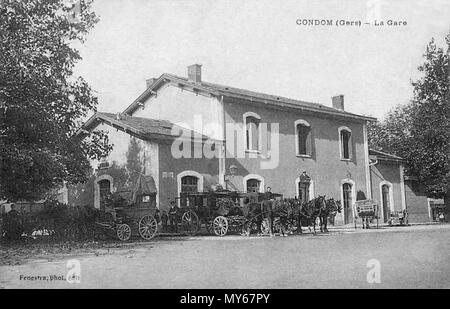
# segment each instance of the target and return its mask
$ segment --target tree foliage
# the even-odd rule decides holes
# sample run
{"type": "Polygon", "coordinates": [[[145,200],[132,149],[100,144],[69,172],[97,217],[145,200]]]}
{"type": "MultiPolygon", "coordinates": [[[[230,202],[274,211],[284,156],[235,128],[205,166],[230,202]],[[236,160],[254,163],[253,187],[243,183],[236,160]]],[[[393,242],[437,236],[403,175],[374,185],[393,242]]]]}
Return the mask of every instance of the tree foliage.
{"type": "Polygon", "coordinates": [[[437,46],[434,40],[429,43],[424,55],[425,61],[418,69],[422,76],[412,83],[414,88],[413,99],[409,104],[398,106],[388,113],[384,121],[371,124],[369,128],[369,141],[372,148],[395,154],[407,160],[406,170],[407,174],[418,178],[420,182],[425,183],[429,196],[435,197],[443,197],[448,193],[450,166],[450,113],[449,80],[449,66],[450,34],[446,37],[447,51],[437,46]]]}
{"type": "Polygon", "coordinates": [[[99,19],[91,10],[91,0],[80,1],[75,7],[66,0],[32,0],[28,1],[4,0],[0,2],[0,168],[1,175],[0,186],[0,199],[16,200],[21,199],[37,199],[62,182],[76,183],[87,179],[91,170],[89,160],[97,159],[110,152],[107,135],[100,131],[94,132],[86,139],[78,138],[76,133],[83,119],[92,111],[96,109],[97,100],[87,82],[81,77],[75,76],[73,70],[74,66],[81,58],[75,44],[84,43],[85,37],[99,19]]]}

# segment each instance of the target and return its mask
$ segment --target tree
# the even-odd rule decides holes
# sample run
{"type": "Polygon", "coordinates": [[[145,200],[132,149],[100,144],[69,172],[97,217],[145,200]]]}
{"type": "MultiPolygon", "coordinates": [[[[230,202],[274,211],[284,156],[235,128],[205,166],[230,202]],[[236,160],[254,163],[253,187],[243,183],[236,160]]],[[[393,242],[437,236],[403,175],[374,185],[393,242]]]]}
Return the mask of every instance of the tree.
{"type": "Polygon", "coordinates": [[[406,170],[407,174],[418,178],[426,187],[428,196],[440,198],[444,197],[448,206],[450,175],[450,108],[449,85],[449,66],[450,34],[446,36],[447,50],[437,47],[434,40],[429,43],[424,55],[425,61],[418,69],[423,75],[417,80],[412,82],[414,88],[413,99],[409,104],[398,106],[388,113],[386,119],[382,122],[371,124],[369,130],[370,147],[398,155],[407,160],[406,170]]]}
{"type": "Polygon", "coordinates": [[[107,154],[111,149],[105,132],[96,131],[83,139],[76,134],[83,120],[91,111],[95,111],[97,104],[97,98],[93,96],[91,89],[84,79],[74,75],[73,69],[76,62],[81,59],[79,52],[73,46],[84,42],[85,37],[99,19],[91,10],[92,0],[79,1],[73,5],[67,0],[31,0],[27,1],[3,0],[0,4],[0,176],[0,198],[12,201],[23,199],[30,200],[41,198],[44,194],[64,181],[71,183],[78,183],[88,179],[91,171],[90,160],[99,158],[107,154]]]}

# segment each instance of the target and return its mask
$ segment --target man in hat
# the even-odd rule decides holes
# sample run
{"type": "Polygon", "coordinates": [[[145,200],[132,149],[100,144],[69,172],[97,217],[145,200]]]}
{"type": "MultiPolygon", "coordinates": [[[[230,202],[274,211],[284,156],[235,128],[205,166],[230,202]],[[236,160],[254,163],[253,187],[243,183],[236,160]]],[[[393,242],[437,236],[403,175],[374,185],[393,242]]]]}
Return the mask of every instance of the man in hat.
{"type": "Polygon", "coordinates": [[[178,208],[176,205],[175,201],[172,200],[170,203],[170,208],[168,214],[170,222],[170,230],[176,232],[178,232],[177,218],[177,214],[178,208]]]}

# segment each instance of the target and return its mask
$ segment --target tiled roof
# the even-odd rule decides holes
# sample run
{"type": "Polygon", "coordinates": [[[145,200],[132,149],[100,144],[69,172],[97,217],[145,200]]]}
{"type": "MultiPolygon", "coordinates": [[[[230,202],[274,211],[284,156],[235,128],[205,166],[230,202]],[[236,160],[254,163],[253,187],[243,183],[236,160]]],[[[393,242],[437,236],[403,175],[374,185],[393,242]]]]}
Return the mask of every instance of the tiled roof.
{"type": "Polygon", "coordinates": [[[404,161],[404,158],[394,155],[386,153],[372,149],[369,149],[369,155],[376,156],[378,160],[379,159],[389,160],[400,161],[404,161]]]}
{"type": "MultiPolygon", "coordinates": [[[[195,131],[186,129],[166,120],[161,120],[139,117],[135,117],[123,114],[119,114],[119,115],[111,113],[97,112],[83,125],[83,129],[78,132],[78,134],[83,134],[83,130],[89,130],[95,128],[100,123],[106,123],[125,132],[131,133],[143,139],[159,138],[160,139],[175,138],[181,136],[173,133],[172,129],[177,127],[184,130],[183,132],[189,131],[193,132],[195,131]]],[[[201,135],[204,139],[209,137],[201,135]]],[[[178,130],[174,130],[174,132],[181,132],[178,130]]]]}
{"type": "Polygon", "coordinates": [[[206,82],[197,83],[190,81],[186,78],[171,74],[164,73],[156,81],[127,108],[125,109],[124,113],[132,113],[145,99],[154,94],[154,91],[158,89],[165,83],[170,82],[179,87],[187,87],[192,88],[209,93],[212,95],[236,98],[253,102],[257,102],[285,108],[305,110],[322,113],[363,120],[375,121],[376,119],[371,117],[358,115],[326,106],[321,104],[292,99],[280,96],[266,94],[218,84],[206,82]]]}

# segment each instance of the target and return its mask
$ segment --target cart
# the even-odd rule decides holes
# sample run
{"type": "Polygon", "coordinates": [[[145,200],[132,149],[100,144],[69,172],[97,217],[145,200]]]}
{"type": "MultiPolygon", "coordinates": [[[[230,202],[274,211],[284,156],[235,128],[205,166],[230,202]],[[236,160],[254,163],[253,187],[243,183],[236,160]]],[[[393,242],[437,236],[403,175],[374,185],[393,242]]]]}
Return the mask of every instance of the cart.
{"type": "Polygon", "coordinates": [[[399,225],[401,226],[408,225],[408,215],[406,210],[402,210],[400,211],[391,211],[390,213],[390,217],[388,221],[389,226],[399,225]]]}
{"type": "Polygon", "coordinates": [[[133,191],[123,191],[110,194],[104,198],[102,205],[104,209],[104,213],[95,223],[99,228],[113,233],[120,241],[128,241],[134,235],[138,235],[145,240],[151,240],[156,234],[158,227],[159,211],[156,206],[155,197],[156,193],[151,188],[152,186],[148,184],[153,179],[141,174],[133,191]]]}
{"type": "Polygon", "coordinates": [[[244,210],[242,206],[242,196],[239,192],[225,191],[205,192],[189,192],[181,193],[178,198],[182,215],[180,223],[182,227],[196,233],[203,227],[209,234],[213,234],[219,236],[224,236],[231,232],[241,232],[247,220],[244,214],[244,210]]]}
{"type": "Polygon", "coordinates": [[[361,217],[362,225],[362,229],[370,229],[369,223],[376,219],[376,227],[378,230],[379,208],[378,203],[374,200],[369,199],[365,200],[356,201],[354,205],[354,218],[355,230],[357,227],[357,219],[361,217]]]}

